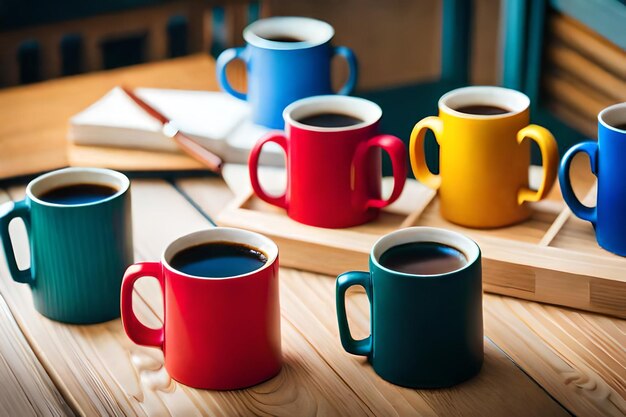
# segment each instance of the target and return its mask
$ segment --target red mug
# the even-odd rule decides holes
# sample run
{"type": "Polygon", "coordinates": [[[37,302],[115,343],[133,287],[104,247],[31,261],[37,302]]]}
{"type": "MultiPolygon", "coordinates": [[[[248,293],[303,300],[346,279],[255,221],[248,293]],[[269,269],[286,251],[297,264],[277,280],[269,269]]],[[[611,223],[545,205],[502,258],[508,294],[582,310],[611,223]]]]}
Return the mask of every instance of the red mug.
{"type": "Polygon", "coordinates": [[[382,110],[376,103],[360,98],[335,95],[309,97],[296,101],[283,110],[286,133],[272,132],[257,142],[250,153],[249,166],[251,184],[258,197],[270,204],[286,209],[289,217],[301,223],[325,228],[344,228],[368,222],[376,218],[381,208],[390,204],[399,197],[404,186],[407,170],[405,147],[403,142],[397,137],[379,134],[379,126],[382,110]],[[287,188],[282,196],[269,196],[260,185],[258,175],[258,161],[263,146],[269,142],[274,142],[284,149],[287,169],[287,188]],[[301,123],[302,118],[325,113],[349,115],[363,122],[343,127],[320,127],[301,123]],[[390,197],[386,200],[381,198],[381,148],[389,154],[392,163],[394,178],[394,187],[390,197]]]}
{"type": "Polygon", "coordinates": [[[259,234],[239,229],[219,227],[190,234],[173,241],[164,251],[159,262],[136,263],[128,268],[123,279],[121,294],[122,322],[127,335],[135,344],[162,348],[164,355],[165,367],[171,377],[185,385],[197,388],[221,390],[239,389],[257,384],[273,377],[280,371],[282,363],[278,273],[278,248],[273,241],[259,234]],[[223,278],[208,278],[189,275],[174,269],[169,262],[179,251],[208,242],[224,242],[244,244],[258,249],[267,255],[267,261],[261,268],[246,274],[223,278]],[[132,298],[134,282],[141,277],[154,277],[159,281],[164,297],[164,319],[162,328],[156,329],[149,328],[140,322],[133,311],[132,298]]]}

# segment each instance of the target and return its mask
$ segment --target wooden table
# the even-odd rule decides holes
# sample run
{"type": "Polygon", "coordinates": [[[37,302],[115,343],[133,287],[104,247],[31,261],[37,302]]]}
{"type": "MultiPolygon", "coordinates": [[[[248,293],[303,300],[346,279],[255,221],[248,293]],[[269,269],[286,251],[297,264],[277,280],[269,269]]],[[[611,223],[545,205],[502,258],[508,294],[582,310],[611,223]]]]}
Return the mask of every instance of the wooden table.
{"type": "MultiPolygon", "coordinates": [[[[34,311],[28,287],[12,282],[3,260],[0,264],[0,416],[53,415],[290,415],[442,415],[521,416],[579,415],[617,416],[626,414],[626,321],[509,298],[484,294],[485,341],[485,365],[478,377],[453,388],[421,391],[398,387],[381,380],[363,359],[345,353],[340,345],[335,317],[334,278],[281,268],[281,295],[284,368],[276,378],[246,390],[223,392],[195,390],[171,380],[163,367],[161,351],[135,346],[125,335],[119,320],[91,326],[65,325],[48,320],[34,311]]],[[[43,83],[0,91],[0,152],[19,152],[21,144],[12,135],[23,139],[22,146],[39,137],[49,140],[52,154],[60,155],[57,148],[62,146],[67,117],[124,79],[136,85],[215,89],[212,61],[199,55],[172,61],[43,83]]],[[[229,166],[224,173],[227,184],[219,178],[191,178],[168,181],[160,179],[137,179],[132,182],[133,214],[136,261],[156,260],[165,244],[183,233],[210,227],[207,216],[215,216],[234,195],[248,189],[245,167],[229,166]]],[[[135,309],[146,324],[160,327],[163,309],[158,283],[151,279],[141,279],[135,289],[135,309]]],[[[349,293],[349,313],[356,336],[365,336],[369,327],[369,307],[363,293],[349,293]]],[[[23,197],[24,183],[0,188],[0,202],[23,197]]],[[[27,245],[22,231],[16,230],[18,257],[27,259],[27,245]]],[[[28,154],[21,153],[20,163],[27,164],[28,154]]]]}

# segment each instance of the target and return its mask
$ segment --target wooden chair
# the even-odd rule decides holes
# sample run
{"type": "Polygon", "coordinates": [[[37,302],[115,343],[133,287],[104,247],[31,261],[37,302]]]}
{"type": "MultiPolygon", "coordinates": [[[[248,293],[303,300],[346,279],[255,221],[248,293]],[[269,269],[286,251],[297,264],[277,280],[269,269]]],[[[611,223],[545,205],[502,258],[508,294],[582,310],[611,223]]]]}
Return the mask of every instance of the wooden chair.
{"type": "MultiPolygon", "coordinates": [[[[626,3],[616,0],[604,0],[593,2],[573,0],[535,0],[528,5],[527,17],[528,35],[519,42],[525,42],[528,59],[525,66],[505,68],[506,81],[515,87],[520,88],[544,106],[547,114],[555,116],[588,137],[595,138],[597,130],[597,113],[610,104],[626,101],[626,3]]],[[[519,33],[509,35],[512,43],[519,33]]]]}
{"type": "Polygon", "coordinates": [[[145,7],[129,9],[82,18],[5,31],[0,31],[0,86],[16,85],[24,81],[21,76],[20,55],[32,60],[37,73],[30,78],[35,81],[59,77],[68,73],[64,68],[67,46],[76,55],[79,62],[75,65],[75,72],[87,72],[100,70],[110,67],[103,52],[107,46],[120,40],[136,39],[144,46],[138,49],[142,52],[133,63],[160,60],[172,55],[168,48],[169,43],[167,28],[172,18],[181,17],[186,23],[185,52],[192,53],[202,51],[218,50],[232,45],[239,40],[241,30],[247,23],[249,2],[233,0],[220,2],[200,0],[176,0],[145,7]],[[222,16],[219,27],[220,33],[214,34],[213,13],[217,10],[222,16]],[[214,37],[218,41],[214,46],[214,37]]]}

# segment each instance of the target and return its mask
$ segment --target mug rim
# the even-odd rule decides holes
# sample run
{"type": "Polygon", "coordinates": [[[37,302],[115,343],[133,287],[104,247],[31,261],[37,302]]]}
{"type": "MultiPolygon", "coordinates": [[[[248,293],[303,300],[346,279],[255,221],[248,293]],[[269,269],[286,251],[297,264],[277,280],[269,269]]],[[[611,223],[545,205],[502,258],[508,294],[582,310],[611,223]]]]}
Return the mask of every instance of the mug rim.
{"type": "Polygon", "coordinates": [[[382,110],[380,106],[374,102],[363,98],[350,96],[338,95],[318,95],[297,100],[288,105],[283,112],[283,116],[286,128],[292,126],[302,130],[318,132],[341,132],[357,130],[370,126],[378,122],[382,117],[382,110]],[[334,112],[346,114],[363,120],[363,122],[347,126],[337,127],[323,127],[304,124],[295,119],[309,116],[313,114],[319,114],[320,111],[330,113],[334,112]],[[299,112],[304,114],[293,115],[299,112]]]}
{"type": "MultiPolygon", "coordinates": [[[[602,110],[598,114],[597,118],[599,124],[612,131],[618,133],[622,134],[626,134],[626,130],[618,129],[610,124],[606,121],[606,117],[610,117],[612,112],[617,112],[621,109],[624,113],[626,115],[626,102],[620,102],[622,103],[617,103],[607,107],[602,110]]],[[[624,123],[626,123],[626,116],[624,118],[624,123]]]]}
{"type": "Polygon", "coordinates": [[[327,43],[334,37],[335,32],[333,27],[327,22],[317,19],[307,17],[295,16],[276,16],[257,20],[246,27],[243,32],[243,37],[246,42],[253,46],[265,49],[282,50],[295,50],[311,48],[327,43]],[[302,31],[306,29],[306,25],[309,25],[313,40],[305,40],[298,42],[283,42],[270,40],[258,34],[259,31],[266,30],[270,30],[275,25],[280,29],[276,32],[284,32],[286,28],[290,27],[302,31]]]}
{"type": "MultiPolygon", "coordinates": [[[[525,94],[517,90],[496,86],[470,86],[454,89],[444,94],[438,101],[438,108],[448,114],[461,118],[466,119],[487,120],[509,118],[520,114],[527,110],[530,106],[530,98],[525,94]],[[450,105],[450,101],[463,96],[464,95],[479,95],[499,102],[486,104],[488,105],[504,107],[508,109],[512,102],[515,104],[515,108],[506,113],[494,115],[484,115],[464,113],[456,110],[450,105]]],[[[472,104],[476,104],[476,99],[469,100],[472,104]]]]}
{"type": "Polygon", "coordinates": [[[379,238],[374,244],[370,252],[370,261],[378,268],[393,275],[414,278],[440,278],[456,274],[469,268],[481,257],[481,253],[480,248],[474,240],[458,232],[446,229],[435,227],[417,226],[400,229],[387,234],[379,238]],[[452,271],[436,274],[412,274],[399,271],[388,268],[382,265],[379,261],[380,256],[388,250],[394,247],[404,244],[415,242],[433,242],[450,246],[464,254],[468,262],[461,267],[452,271]],[[420,235],[425,237],[425,239],[416,239],[416,235],[420,235]]]}
{"type": "Polygon", "coordinates": [[[227,227],[212,227],[183,235],[170,242],[161,253],[160,260],[161,265],[169,271],[183,277],[188,278],[210,281],[240,279],[254,275],[272,266],[278,258],[278,247],[273,240],[259,233],[243,229],[227,227]],[[185,273],[171,266],[169,262],[176,254],[187,248],[201,244],[212,242],[223,242],[225,241],[248,245],[263,252],[268,258],[264,265],[259,268],[244,274],[234,275],[223,277],[213,277],[199,276],[185,273]],[[261,244],[249,243],[256,238],[258,242],[263,242],[268,250],[261,247],[261,244]],[[214,239],[207,239],[207,235],[215,235],[216,233],[218,238],[214,239]],[[234,239],[233,236],[237,236],[241,239],[234,239]]]}
{"type": "MultiPolygon", "coordinates": [[[[85,167],[68,167],[48,172],[37,177],[28,183],[25,193],[29,200],[43,206],[63,208],[76,208],[93,206],[105,203],[115,199],[126,192],[130,187],[130,181],[127,176],[117,171],[105,168],[85,167]],[[117,192],[105,198],[90,202],[74,204],[66,204],[52,203],[41,199],[33,192],[33,188],[43,186],[42,183],[60,176],[69,176],[73,178],[80,173],[95,176],[106,176],[117,179],[120,182],[113,184],[113,181],[103,182],[99,182],[104,184],[111,185],[118,190],[117,192]]],[[[68,185],[81,183],[79,181],[71,181],[60,185],[68,185]]],[[[87,179],[82,182],[88,182],[87,179]]]]}

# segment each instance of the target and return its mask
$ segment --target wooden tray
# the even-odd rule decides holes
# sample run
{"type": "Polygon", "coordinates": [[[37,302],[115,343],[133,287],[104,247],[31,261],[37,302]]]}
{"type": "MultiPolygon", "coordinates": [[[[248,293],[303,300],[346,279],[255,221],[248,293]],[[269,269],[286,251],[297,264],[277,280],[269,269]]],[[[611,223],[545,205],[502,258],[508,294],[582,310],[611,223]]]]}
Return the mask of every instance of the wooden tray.
{"type": "MultiPolygon", "coordinates": [[[[487,230],[467,229],[448,222],[440,217],[435,192],[410,179],[401,198],[381,213],[379,219],[371,223],[347,229],[323,229],[300,224],[288,218],[284,210],[268,205],[249,192],[237,199],[221,213],[217,220],[220,225],[246,228],[274,238],[280,248],[281,265],[324,274],[335,275],[350,270],[367,270],[369,249],[379,237],[398,228],[416,225],[441,227],[459,231],[471,237],[480,245],[483,256],[483,286],[485,291],[536,301],[571,307],[626,318],[626,259],[607,252],[597,245],[591,225],[574,217],[561,200],[547,200],[535,204],[533,215],[526,222],[506,228],[487,230]]],[[[595,201],[595,186],[584,200],[595,201]]]]}

